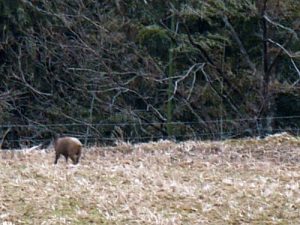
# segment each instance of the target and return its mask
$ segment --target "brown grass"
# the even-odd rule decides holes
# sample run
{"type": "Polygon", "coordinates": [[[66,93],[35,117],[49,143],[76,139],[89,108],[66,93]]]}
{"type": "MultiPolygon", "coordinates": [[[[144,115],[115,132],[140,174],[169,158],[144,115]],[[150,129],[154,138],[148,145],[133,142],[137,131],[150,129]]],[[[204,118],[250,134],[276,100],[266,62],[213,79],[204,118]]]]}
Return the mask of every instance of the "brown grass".
{"type": "Polygon", "coordinates": [[[53,165],[54,152],[37,151],[9,152],[2,151],[0,161],[0,224],[165,224],[268,224],[300,224],[300,140],[286,134],[282,134],[261,140],[250,139],[219,142],[199,142],[189,141],[181,143],[174,143],[169,141],[132,145],[124,143],[117,146],[104,148],[96,147],[85,149],[85,153],[79,165],[75,166],[66,163],[61,158],[57,166],[53,165]]]}

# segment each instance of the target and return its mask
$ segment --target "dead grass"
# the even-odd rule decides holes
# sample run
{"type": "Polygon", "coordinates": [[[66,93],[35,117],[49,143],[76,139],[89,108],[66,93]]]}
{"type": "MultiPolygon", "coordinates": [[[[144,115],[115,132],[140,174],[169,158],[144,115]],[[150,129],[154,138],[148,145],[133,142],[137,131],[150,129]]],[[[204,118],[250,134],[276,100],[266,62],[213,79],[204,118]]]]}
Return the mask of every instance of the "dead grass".
{"type": "Polygon", "coordinates": [[[233,224],[300,224],[300,140],[285,133],[260,140],[251,139],[239,140],[230,140],[222,142],[197,142],[191,141],[180,143],[175,143],[167,141],[134,145],[124,143],[114,147],[99,148],[95,147],[87,149],[80,165],[74,166],[67,164],[61,158],[57,166],[53,165],[54,153],[34,150],[30,152],[23,151],[18,153],[2,152],[0,160],[0,224],[165,224],[233,224]]]}

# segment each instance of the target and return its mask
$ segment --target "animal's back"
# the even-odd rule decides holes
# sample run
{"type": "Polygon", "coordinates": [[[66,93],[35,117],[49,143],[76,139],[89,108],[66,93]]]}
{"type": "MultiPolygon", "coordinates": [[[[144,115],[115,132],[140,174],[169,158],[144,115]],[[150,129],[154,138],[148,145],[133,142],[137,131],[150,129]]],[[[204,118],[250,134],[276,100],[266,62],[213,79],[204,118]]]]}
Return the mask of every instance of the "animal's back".
{"type": "Polygon", "coordinates": [[[55,147],[59,147],[60,149],[67,148],[70,146],[80,146],[81,148],[82,144],[79,139],[72,137],[61,137],[63,138],[58,138],[55,143],[55,147]]]}

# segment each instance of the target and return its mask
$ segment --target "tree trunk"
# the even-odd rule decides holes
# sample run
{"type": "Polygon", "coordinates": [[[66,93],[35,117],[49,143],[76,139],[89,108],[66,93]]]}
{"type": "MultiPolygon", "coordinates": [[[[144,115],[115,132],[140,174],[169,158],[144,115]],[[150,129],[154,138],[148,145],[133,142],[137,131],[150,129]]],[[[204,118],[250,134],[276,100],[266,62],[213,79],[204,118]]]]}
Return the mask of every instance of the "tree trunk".
{"type": "MultiPolygon", "coordinates": [[[[169,80],[168,85],[168,94],[167,113],[167,132],[169,137],[171,137],[173,134],[172,118],[173,116],[173,97],[172,99],[174,84],[173,86],[173,81],[172,77],[174,76],[174,51],[173,53],[174,44],[172,41],[171,44],[169,51],[169,55],[168,72],[168,76],[169,80]]],[[[171,31],[174,31],[175,29],[175,16],[173,15],[171,19],[171,31]]]]}
{"type": "Polygon", "coordinates": [[[269,69],[269,64],[270,58],[269,60],[268,45],[268,27],[267,22],[265,18],[265,14],[267,9],[267,0],[264,0],[263,5],[261,11],[261,18],[262,34],[263,38],[262,42],[263,46],[263,75],[262,94],[263,98],[260,116],[262,117],[261,123],[262,131],[263,132],[259,132],[263,134],[268,134],[272,133],[272,113],[271,109],[272,97],[270,94],[269,85],[270,84],[271,72],[269,69]]]}

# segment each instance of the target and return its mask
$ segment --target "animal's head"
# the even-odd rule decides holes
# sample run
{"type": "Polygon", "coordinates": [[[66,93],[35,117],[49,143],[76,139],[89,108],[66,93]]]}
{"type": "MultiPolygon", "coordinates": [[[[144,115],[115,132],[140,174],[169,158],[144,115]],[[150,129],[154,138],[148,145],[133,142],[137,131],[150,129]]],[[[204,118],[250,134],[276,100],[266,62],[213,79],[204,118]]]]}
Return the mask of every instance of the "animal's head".
{"type": "Polygon", "coordinates": [[[78,164],[79,162],[79,161],[81,154],[81,144],[75,147],[77,147],[77,151],[76,149],[74,156],[73,154],[73,160],[74,158],[73,162],[74,164],[78,164]]]}
{"type": "Polygon", "coordinates": [[[74,164],[78,164],[79,162],[80,155],[76,154],[74,157],[74,161],[73,162],[74,164]]]}

